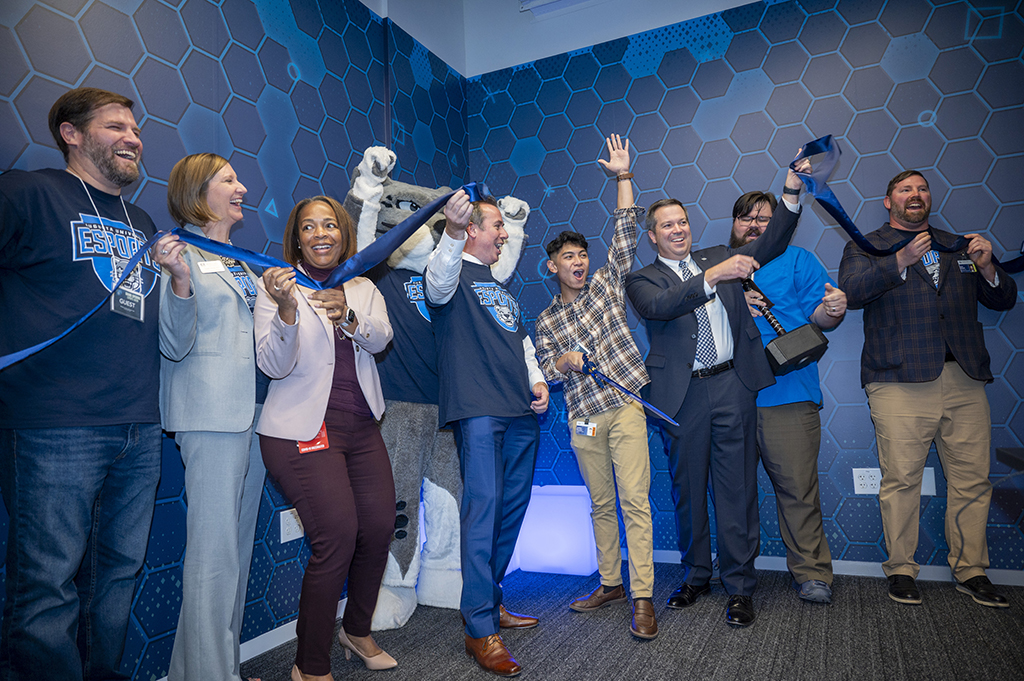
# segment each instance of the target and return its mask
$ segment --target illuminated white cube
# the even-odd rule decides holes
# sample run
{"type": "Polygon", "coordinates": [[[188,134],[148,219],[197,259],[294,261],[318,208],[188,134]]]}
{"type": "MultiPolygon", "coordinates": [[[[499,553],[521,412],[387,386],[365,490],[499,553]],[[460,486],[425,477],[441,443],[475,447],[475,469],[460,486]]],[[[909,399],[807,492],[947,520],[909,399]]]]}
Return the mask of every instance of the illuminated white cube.
{"type": "Polygon", "coordinates": [[[513,557],[509,567],[509,572],[517,568],[526,571],[578,575],[583,576],[593,574],[598,568],[596,546],[591,518],[591,502],[588,489],[584,486],[545,485],[532,487],[532,494],[513,557]]]}

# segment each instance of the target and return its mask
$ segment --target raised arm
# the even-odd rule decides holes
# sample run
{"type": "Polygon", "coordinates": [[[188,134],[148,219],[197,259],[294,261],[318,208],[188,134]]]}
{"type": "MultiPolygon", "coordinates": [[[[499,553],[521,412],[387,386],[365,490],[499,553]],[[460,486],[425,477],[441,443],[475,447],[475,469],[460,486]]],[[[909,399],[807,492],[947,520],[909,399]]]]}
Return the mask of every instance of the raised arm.
{"type": "Polygon", "coordinates": [[[439,243],[429,258],[424,278],[427,301],[436,305],[442,305],[450,300],[456,291],[461,270],[461,255],[466,243],[466,231],[472,211],[472,204],[464,190],[458,190],[446,204],[444,210],[446,226],[439,243]]]}
{"type": "Polygon", "coordinates": [[[634,262],[637,244],[638,220],[644,211],[634,206],[634,198],[632,182],[632,174],[628,172],[630,165],[630,147],[628,139],[623,142],[617,134],[606,138],[609,160],[598,159],[599,163],[608,171],[615,174],[617,182],[617,207],[614,214],[615,228],[612,243],[609,249],[607,260],[610,276],[621,285],[625,277],[631,270],[634,262]]]}

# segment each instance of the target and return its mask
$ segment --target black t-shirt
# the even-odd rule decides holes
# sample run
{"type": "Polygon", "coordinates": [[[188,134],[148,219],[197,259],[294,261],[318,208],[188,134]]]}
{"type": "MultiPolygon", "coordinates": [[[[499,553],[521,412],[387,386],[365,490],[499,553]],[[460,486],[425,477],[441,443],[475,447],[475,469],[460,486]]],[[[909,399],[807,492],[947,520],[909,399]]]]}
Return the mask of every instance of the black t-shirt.
{"type": "Polygon", "coordinates": [[[434,332],[424,292],[423,276],[411,270],[389,268],[375,283],[384,298],[395,337],[385,350],[375,356],[383,394],[386,399],[427,404],[437,404],[439,387],[434,332]]]}
{"type": "MultiPolygon", "coordinates": [[[[12,170],[0,175],[0,318],[4,329],[0,335],[0,355],[7,355],[52,338],[69,327],[107,295],[129,259],[155,231],[155,224],[142,209],[88,185],[88,194],[79,178],[63,170],[46,169],[32,172],[12,170]]],[[[159,289],[156,285],[160,270],[147,255],[121,288],[143,295],[142,322],[115,313],[108,302],[78,329],[40,352],[0,371],[0,428],[40,428],[113,425],[123,423],[158,423],[159,353],[158,349],[159,289]]]]}
{"type": "Polygon", "coordinates": [[[518,303],[492,276],[489,267],[463,260],[458,288],[448,303],[430,308],[435,330],[440,385],[439,420],[441,427],[455,420],[480,416],[515,417],[531,414],[529,406],[533,398],[524,353],[523,341],[526,336],[518,303]]]}

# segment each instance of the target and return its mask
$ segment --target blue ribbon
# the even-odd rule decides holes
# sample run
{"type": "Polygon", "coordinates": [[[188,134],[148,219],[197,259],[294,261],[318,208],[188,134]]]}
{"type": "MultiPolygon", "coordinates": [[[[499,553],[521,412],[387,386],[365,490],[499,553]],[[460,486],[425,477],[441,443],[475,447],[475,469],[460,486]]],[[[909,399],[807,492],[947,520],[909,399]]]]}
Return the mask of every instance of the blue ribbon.
{"type": "MultiPolygon", "coordinates": [[[[886,249],[881,249],[872,245],[858,229],[828,185],[827,181],[839,159],[842,152],[829,134],[804,145],[796,158],[790,165],[790,169],[801,178],[805,186],[827,213],[832,216],[862,250],[872,256],[882,257],[894,254],[916,238],[916,233],[886,249]],[[796,166],[798,161],[819,154],[825,155],[814,164],[811,173],[797,171],[796,166]]],[[[950,253],[959,251],[966,247],[968,240],[958,236],[952,246],[947,247],[933,239],[932,248],[937,251],[950,253]]]]}
{"type": "Polygon", "coordinates": [[[588,359],[587,354],[583,352],[583,373],[592,376],[599,385],[603,382],[632,398],[656,415],[677,427],[680,425],[677,422],[665,413],[626,388],[599,371],[594,363],[588,359]]]}
{"type": "MultiPolygon", "coordinates": [[[[28,348],[0,357],[0,371],[42,350],[63,338],[80,326],[101,308],[134,270],[143,256],[155,245],[158,240],[169,233],[176,235],[184,242],[211,253],[264,267],[293,267],[287,263],[271,256],[212,240],[177,227],[169,232],[159,231],[139,248],[126,265],[121,276],[108,295],[70,327],[57,336],[28,348]]],[[[315,290],[334,288],[365,272],[383,261],[433,215],[458,189],[432,201],[387,232],[367,247],[336,267],[324,282],[316,282],[296,269],[296,283],[315,290]]],[[[490,193],[484,183],[472,182],[461,187],[474,203],[490,193]]]]}

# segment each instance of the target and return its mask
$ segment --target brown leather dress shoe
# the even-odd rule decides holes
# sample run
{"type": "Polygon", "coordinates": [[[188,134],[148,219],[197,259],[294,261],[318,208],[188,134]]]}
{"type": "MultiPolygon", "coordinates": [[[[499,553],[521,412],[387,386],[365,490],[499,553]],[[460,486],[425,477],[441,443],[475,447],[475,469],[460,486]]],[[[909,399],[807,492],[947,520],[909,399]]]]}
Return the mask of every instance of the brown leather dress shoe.
{"type": "Polygon", "coordinates": [[[619,585],[606,592],[604,586],[599,584],[597,588],[586,597],[575,600],[569,605],[570,609],[579,612],[588,612],[596,610],[611,604],[625,602],[626,598],[623,585],[619,585]]]}
{"type": "Polygon", "coordinates": [[[507,629],[511,628],[520,629],[526,629],[536,627],[539,622],[538,618],[524,615],[507,611],[503,605],[499,605],[499,627],[507,629]]]}
{"type": "Polygon", "coordinates": [[[633,602],[633,616],[631,624],[631,633],[638,638],[647,639],[655,639],[658,633],[658,627],[652,602],[644,599],[635,599],[633,602]]]}
{"type": "Polygon", "coordinates": [[[511,677],[519,675],[522,670],[521,666],[516,662],[498,634],[494,634],[481,638],[474,638],[466,634],[465,639],[465,647],[467,655],[473,657],[481,668],[498,676],[511,677]]]}

